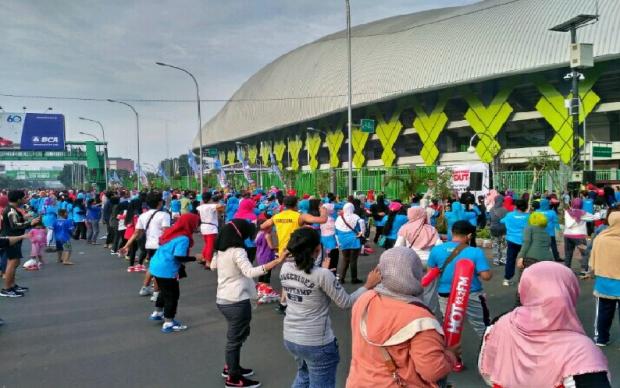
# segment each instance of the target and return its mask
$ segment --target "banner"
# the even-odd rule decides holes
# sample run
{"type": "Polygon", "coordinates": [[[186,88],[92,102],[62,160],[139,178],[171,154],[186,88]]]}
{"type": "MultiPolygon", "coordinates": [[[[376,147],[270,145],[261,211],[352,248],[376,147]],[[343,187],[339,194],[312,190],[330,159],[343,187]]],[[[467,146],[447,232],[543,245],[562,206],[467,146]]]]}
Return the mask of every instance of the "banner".
{"type": "Polygon", "coordinates": [[[215,169],[218,170],[218,181],[221,187],[222,188],[226,188],[228,187],[228,183],[227,181],[225,172],[222,166],[221,162],[218,157],[218,159],[215,159],[214,166],[215,169]]]}
{"type": "Polygon", "coordinates": [[[272,170],[279,178],[283,183],[284,185],[284,180],[282,176],[282,174],[275,157],[274,152],[270,153],[270,158],[272,170]]]}
{"type": "Polygon", "coordinates": [[[478,191],[471,191],[476,195],[485,195],[490,191],[489,182],[489,166],[485,163],[476,163],[472,164],[447,166],[437,166],[438,172],[449,168],[452,172],[452,187],[459,195],[464,192],[470,185],[470,172],[481,172],[483,175],[482,186],[482,190],[478,191]]]}
{"type": "Polygon", "coordinates": [[[61,151],[65,149],[65,122],[64,115],[60,114],[30,113],[14,113],[2,112],[0,115],[0,148],[16,149],[28,151],[41,151],[52,150],[61,151]]]}
{"type": "Polygon", "coordinates": [[[161,163],[158,168],[157,175],[161,177],[165,183],[169,184],[170,182],[170,180],[166,174],[162,165],[161,163]]]}
{"type": "Polygon", "coordinates": [[[192,151],[190,149],[188,152],[188,163],[191,169],[195,175],[198,174],[199,174],[199,167],[197,163],[196,162],[195,157],[192,151]]]}
{"type": "Polygon", "coordinates": [[[255,182],[251,175],[250,167],[249,162],[244,156],[244,154],[240,146],[237,146],[237,159],[241,162],[243,171],[243,174],[248,184],[253,185],[255,184],[255,182]]]}

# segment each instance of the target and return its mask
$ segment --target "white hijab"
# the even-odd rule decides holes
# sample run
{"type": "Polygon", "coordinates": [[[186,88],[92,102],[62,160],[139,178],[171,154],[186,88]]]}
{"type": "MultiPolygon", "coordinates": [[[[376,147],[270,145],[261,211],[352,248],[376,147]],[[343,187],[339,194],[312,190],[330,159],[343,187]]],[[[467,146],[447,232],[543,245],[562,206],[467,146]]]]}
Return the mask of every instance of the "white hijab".
{"type": "Polygon", "coordinates": [[[354,213],[355,209],[353,203],[346,203],[343,208],[343,214],[336,219],[335,226],[337,230],[344,232],[352,232],[351,228],[355,229],[360,219],[360,217],[354,213]]]}

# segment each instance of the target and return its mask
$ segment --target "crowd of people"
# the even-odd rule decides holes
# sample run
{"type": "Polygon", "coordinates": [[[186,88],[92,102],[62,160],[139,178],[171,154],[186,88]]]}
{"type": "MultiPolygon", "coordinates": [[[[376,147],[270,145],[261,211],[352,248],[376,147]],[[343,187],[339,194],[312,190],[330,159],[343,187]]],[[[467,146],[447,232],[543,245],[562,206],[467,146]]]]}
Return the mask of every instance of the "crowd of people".
{"type": "Polygon", "coordinates": [[[337,340],[331,326],[329,307],[332,302],[341,309],[351,309],[352,358],[346,387],[447,387],[447,375],[464,369],[460,346],[446,347],[442,325],[458,262],[470,259],[474,267],[465,316],[482,343],[478,366],[482,377],[493,387],[610,387],[607,360],[599,348],[610,343],[610,330],[620,295],[620,248],[620,199],[620,190],[589,185],[576,194],[549,192],[517,195],[510,191],[493,190],[478,198],[469,190],[452,198],[437,198],[431,188],[404,201],[371,192],[343,199],[329,192],[317,197],[276,188],[233,191],[211,190],[201,193],[179,190],[139,192],[121,189],[105,191],[11,191],[0,194],[2,270],[4,284],[0,297],[22,298],[29,289],[16,283],[15,274],[22,255],[22,240],[31,239],[30,259],[23,268],[36,270],[42,267],[45,250],[57,252],[59,264],[72,266],[72,240],[84,240],[127,260],[127,272],[144,272],[139,289],[140,296],[150,296],[155,306],[148,319],[161,322],[163,334],[183,331],[189,327],[176,319],[181,293],[180,280],[187,276],[185,265],[192,261],[217,274],[216,305],[228,325],[222,378],[226,387],[259,387],[260,383],[251,379],[253,370],[241,366],[241,349],[250,334],[253,304],[277,299],[276,311],[284,316],[283,343],[298,366],[292,387],[334,387],[340,358],[337,340]],[[516,286],[513,310],[489,312],[483,282],[492,281],[492,265],[504,266],[503,287],[516,286]],[[594,340],[587,337],[575,309],[581,281],[593,277],[596,316],[594,340]],[[358,258],[382,250],[377,268],[364,275],[358,271],[358,258]],[[480,236],[488,234],[493,246],[488,252],[479,247],[480,236]],[[202,251],[193,253],[196,232],[202,236],[202,251]],[[573,273],[572,260],[576,250],[580,256],[580,268],[573,273]],[[434,270],[438,277],[423,286],[423,277],[434,270]],[[342,287],[346,283],[362,285],[350,294],[342,287]],[[563,235],[564,258],[560,256],[557,236],[563,235]],[[104,244],[99,243],[100,222],[105,229],[104,244]],[[279,283],[270,275],[278,267],[279,283]]]}

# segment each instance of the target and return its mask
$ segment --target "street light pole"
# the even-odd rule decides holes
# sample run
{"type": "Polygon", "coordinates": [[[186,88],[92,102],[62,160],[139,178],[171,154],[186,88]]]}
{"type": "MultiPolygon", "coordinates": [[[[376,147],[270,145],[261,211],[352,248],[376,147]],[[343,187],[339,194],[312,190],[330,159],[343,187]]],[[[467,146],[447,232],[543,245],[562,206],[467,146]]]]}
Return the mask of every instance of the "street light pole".
{"type": "Polygon", "coordinates": [[[99,125],[101,129],[103,141],[105,143],[104,146],[104,163],[105,185],[107,191],[109,177],[108,174],[108,147],[105,135],[105,132],[104,127],[100,121],[95,120],[83,117],[79,117],[80,120],[88,121],[93,122],[99,125]]]}
{"type": "Polygon", "coordinates": [[[124,105],[130,108],[134,113],[136,117],[137,144],[137,188],[139,192],[141,189],[141,185],[140,181],[141,177],[141,170],[140,147],[140,132],[139,119],[139,115],[135,108],[131,104],[121,101],[111,99],[107,99],[108,102],[117,103],[124,105]]]}
{"type": "Polygon", "coordinates": [[[347,58],[348,80],[348,87],[347,100],[348,98],[347,109],[348,118],[347,125],[348,147],[348,190],[349,196],[353,194],[352,162],[353,164],[352,157],[352,69],[351,46],[351,28],[350,5],[350,0],[345,0],[347,29],[347,58]]]}
{"type": "Polygon", "coordinates": [[[198,130],[200,150],[199,152],[200,160],[199,158],[200,178],[200,193],[204,192],[204,185],[203,180],[204,176],[203,153],[203,138],[202,129],[201,110],[201,106],[199,90],[199,86],[197,81],[193,74],[187,70],[180,67],[175,66],[168,64],[160,62],[156,62],[157,65],[171,68],[176,69],[185,73],[190,76],[193,81],[195,85],[196,91],[197,110],[198,116],[198,130]]]}

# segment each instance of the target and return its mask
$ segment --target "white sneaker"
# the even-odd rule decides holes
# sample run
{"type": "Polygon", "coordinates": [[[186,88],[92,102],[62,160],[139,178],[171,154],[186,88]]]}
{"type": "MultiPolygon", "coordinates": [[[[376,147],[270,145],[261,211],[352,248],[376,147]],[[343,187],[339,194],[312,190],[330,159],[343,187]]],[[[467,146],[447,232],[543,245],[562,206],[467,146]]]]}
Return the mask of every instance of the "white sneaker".
{"type": "Polygon", "coordinates": [[[165,319],[164,318],[163,311],[155,311],[149,316],[149,320],[157,321],[161,321],[165,319]]]}
{"type": "Polygon", "coordinates": [[[144,286],[140,288],[139,295],[142,296],[147,296],[152,294],[153,292],[153,291],[150,287],[144,286]]]}
{"type": "Polygon", "coordinates": [[[508,287],[514,284],[512,281],[504,279],[502,285],[506,287],[508,287]]]}
{"type": "Polygon", "coordinates": [[[152,302],[156,302],[158,298],[159,294],[159,291],[155,291],[151,293],[153,294],[152,295],[150,299],[152,302]]]}

